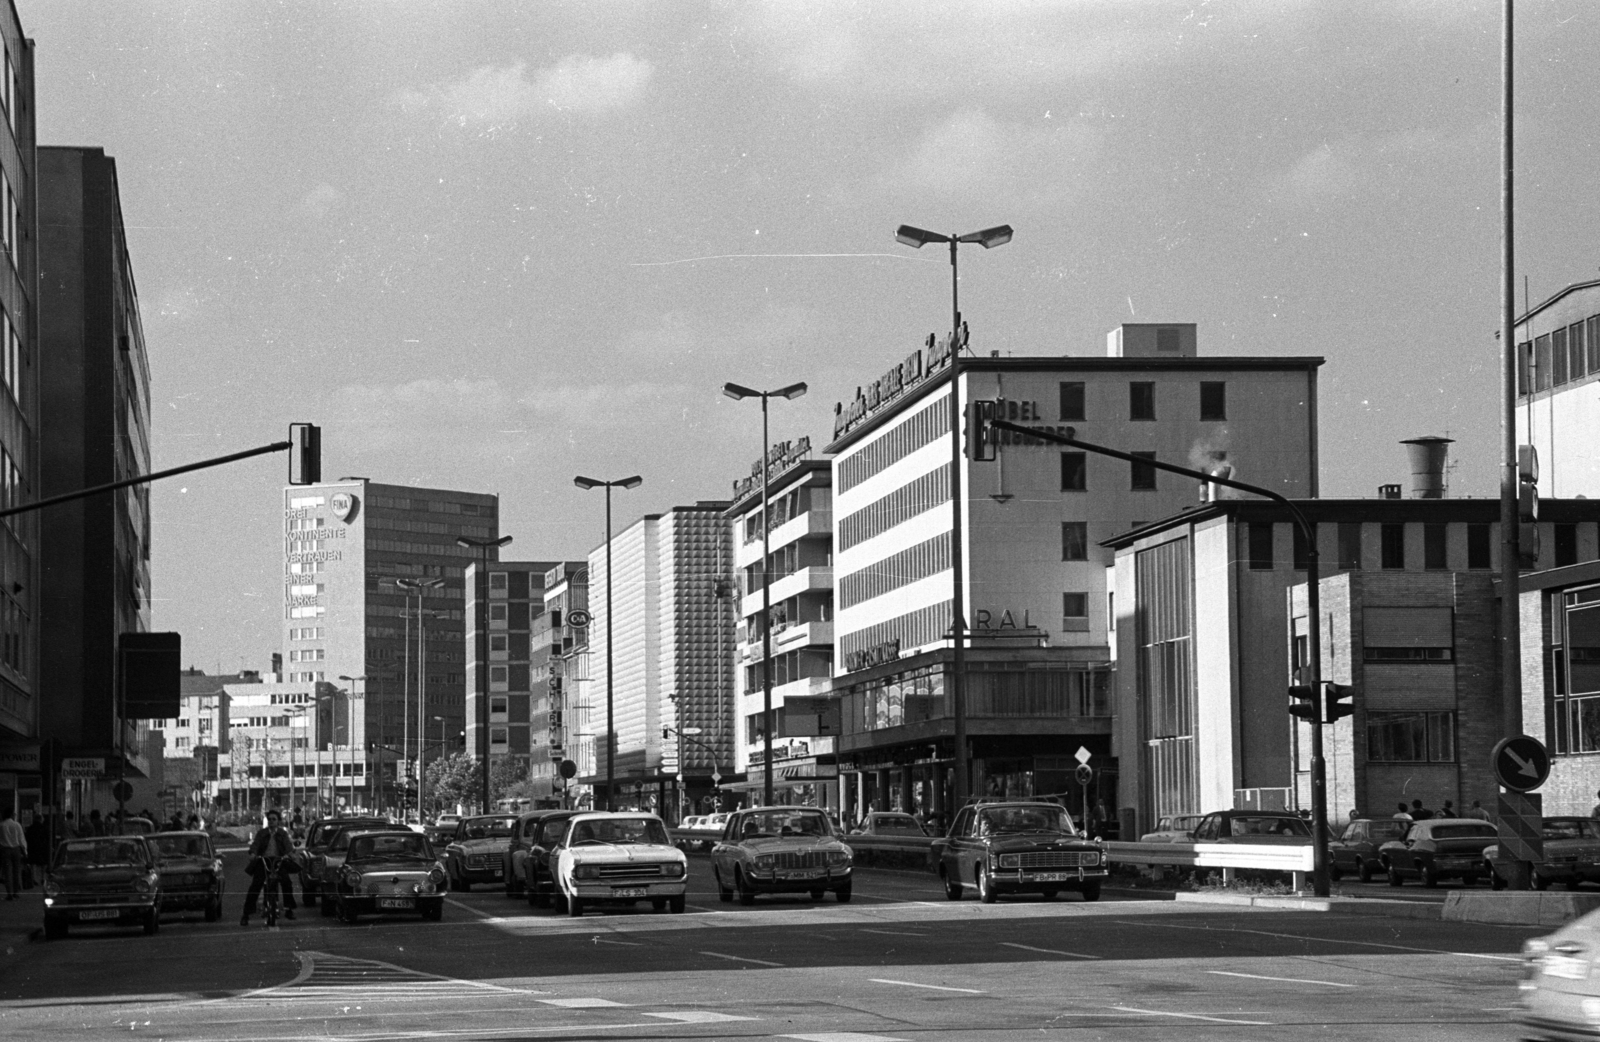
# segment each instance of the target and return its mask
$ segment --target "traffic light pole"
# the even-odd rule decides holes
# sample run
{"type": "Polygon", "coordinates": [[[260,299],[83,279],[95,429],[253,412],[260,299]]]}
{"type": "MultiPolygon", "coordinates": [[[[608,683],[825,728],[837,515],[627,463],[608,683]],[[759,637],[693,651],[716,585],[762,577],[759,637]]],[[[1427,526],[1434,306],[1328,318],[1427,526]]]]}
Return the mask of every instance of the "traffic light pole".
{"type": "MultiPolygon", "coordinates": [[[[1313,851],[1313,888],[1315,896],[1325,897],[1330,895],[1329,850],[1329,831],[1327,825],[1326,772],[1322,734],[1323,685],[1321,675],[1320,624],[1320,578],[1316,528],[1293,501],[1270,489],[1078,440],[1072,427],[1065,436],[1046,429],[1027,427],[1001,420],[989,420],[990,429],[1003,429],[1035,439],[1059,444],[1255,494],[1279,503],[1289,511],[1304,540],[1306,549],[1308,640],[1307,653],[1310,685],[1316,697],[1317,715],[1312,722],[1311,772],[1313,851]]],[[[974,443],[988,440],[985,431],[974,443]]]]}

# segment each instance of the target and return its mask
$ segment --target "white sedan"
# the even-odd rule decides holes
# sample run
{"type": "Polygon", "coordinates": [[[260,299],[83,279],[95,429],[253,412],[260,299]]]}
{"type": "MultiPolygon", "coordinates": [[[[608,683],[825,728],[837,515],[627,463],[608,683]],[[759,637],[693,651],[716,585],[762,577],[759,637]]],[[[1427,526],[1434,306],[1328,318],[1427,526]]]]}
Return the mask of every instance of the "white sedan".
{"type": "Polygon", "coordinates": [[[578,918],[593,904],[629,904],[648,899],[655,910],[681,914],[686,908],[687,857],[674,846],[661,819],[654,814],[587,812],[573,816],[565,834],[551,855],[557,887],[556,900],[558,910],[564,905],[569,915],[578,918]]]}

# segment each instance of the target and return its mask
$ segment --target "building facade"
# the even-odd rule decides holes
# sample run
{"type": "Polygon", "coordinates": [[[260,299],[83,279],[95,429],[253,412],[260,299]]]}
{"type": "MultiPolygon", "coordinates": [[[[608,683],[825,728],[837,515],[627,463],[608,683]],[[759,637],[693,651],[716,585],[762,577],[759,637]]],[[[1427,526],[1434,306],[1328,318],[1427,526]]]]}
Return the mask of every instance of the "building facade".
{"type": "Polygon", "coordinates": [[[457,545],[457,537],[494,541],[498,536],[498,500],[494,495],[381,484],[361,478],[284,489],[284,610],[282,626],[285,684],[328,683],[344,689],[357,705],[348,753],[357,761],[369,755],[403,781],[422,758],[435,759],[441,748],[424,744],[442,731],[446,735],[444,752],[457,752],[466,723],[466,569],[480,559],[480,551],[457,545]]]}
{"type": "Polygon", "coordinates": [[[466,569],[466,634],[463,652],[467,662],[466,749],[475,754],[487,747],[492,778],[527,779],[531,765],[532,733],[531,625],[544,613],[544,578],[556,562],[500,562],[485,569],[476,561],[466,569]],[[487,721],[482,709],[487,703],[487,721]]]}
{"type": "Polygon", "coordinates": [[[573,781],[560,773],[563,760],[572,760],[574,773],[592,772],[593,742],[586,739],[586,757],[568,735],[568,701],[575,707],[586,703],[586,696],[576,688],[586,663],[580,658],[587,648],[587,567],[585,562],[561,562],[550,569],[543,578],[545,611],[530,622],[530,762],[528,774],[532,798],[541,806],[573,806],[577,795],[573,781]],[[580,762],[591,764],[588,768],[579,767],[580,762]]]}
{"type": "MultiPolygon", "coordinates": [[[[42,498],[150,473],[150,373],[120,201],[115,161],[98,148],[38,148],[39,260],[50,275],[39,287],[39,436],[42,498]]],[[[113,778],[148,778],[153,769],[145,750],[148,730],[142,722],[123,718],[118,698],[117,651],[120,635],[148,631],[151,604],[149,487],[138,485],[50,508],[39,518],[41,726],[61,755],[105,762],[104,779],[86,779],[79,787],[79,799],[100,800],[113,778]]],[[[5,207],[16,207],[7,187],[5,207]]],[[[14,214],[7,208],[6,227],[12,227],[14,214]]]]}
{"type": "Polygon", "coordinates": [[[1542,496],[1562,498],[1600,495],[1600,412],[1593,403],[1600,378],[1600,279],[1571,284],[1527,312],[1518,322],[1516,337],[1519,347],[1519,393],[1516,413],[1518,442],[1535,446],[1539,460],[1539,491],[1542,496]]]}
{"type": "MultiPolygon", "coordinates": [[[[963,575],[970,649],[964,681],[973,796],[1083,795],[1071,781],[1081,749],[1097,771],[1095,797],[1115,807],[1118,768],[1111,745],[1112,592],[1106,581],[1113,554],[1103,541],[1195,503],[1197,484],[1144,467],[1064,448],[1037,438],[996,431],[989,463],[961,457],[963,575]]],[[[897,807],[940,818],[949,811],[955,755],[951,698],[952,542],[949,339],[916,352],[836,410],[833,470],[836,595],[834,685],[842,716],[839,756],[847,811],[897,807]]],[[[1057,434],[1071,429],[1086,441],[1199,468],[1228,468],[1234,476],[1295,496],[1316,495],[1317,358],[1199,357],[1194,325],[1123,326],[1109,335],[1106,356],[990,357],[963,361],[961,401],[995,400],[998,418],[1057,434]]]]}

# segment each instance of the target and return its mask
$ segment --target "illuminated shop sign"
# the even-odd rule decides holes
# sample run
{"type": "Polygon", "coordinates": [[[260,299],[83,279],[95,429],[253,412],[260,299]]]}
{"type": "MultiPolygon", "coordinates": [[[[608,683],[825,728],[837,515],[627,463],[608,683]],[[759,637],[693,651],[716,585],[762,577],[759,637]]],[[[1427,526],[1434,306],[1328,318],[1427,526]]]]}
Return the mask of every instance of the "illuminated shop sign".
{"type": "MultiPolygon", "coordinates": [[[[793,441],[786,441],[772,446],[766,457],[766,463],[769,480],[775,480],[797,464],[811,457],[812,445],[808,435],[793,441]]],[[[759,458],[751,465],[751,476],[733,480],[734,499],[740,499],[759,488],[763,461],[759,458]]]]}
{"type": "Polygon", "coordinates": [[[850,673],[897,660],[900,656],[900,640],[896,638],[859,651],[851,652],[846,655],[846,668],[850,673]]]}
{"type": "Polygon", "coordinates": [[[839,438],[909,390],[948,367],[952,351],[965,348],[968,338],[967,327],[964,322],[957,334],[936,338],[932,333],[928,336],[923,350],[912,353],[873,382],[857,390],[856,398],[849,403],[835,403],[834,438],[839,438]]]}

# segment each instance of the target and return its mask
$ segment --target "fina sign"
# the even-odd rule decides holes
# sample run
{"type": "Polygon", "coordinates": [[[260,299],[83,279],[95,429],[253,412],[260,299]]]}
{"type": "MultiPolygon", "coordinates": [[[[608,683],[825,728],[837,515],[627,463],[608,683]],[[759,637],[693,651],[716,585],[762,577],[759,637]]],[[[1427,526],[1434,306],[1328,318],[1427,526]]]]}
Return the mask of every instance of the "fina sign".
{"type": "Polygon", "coordinates": [[[352,521],[359,509],[359,498],[353,494],[341,492],[332,496],[330,504],[335,516],[343,523],[347,524],[352,521]]]}

